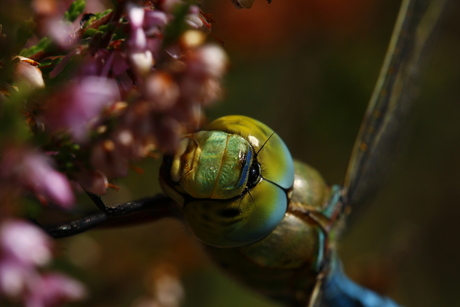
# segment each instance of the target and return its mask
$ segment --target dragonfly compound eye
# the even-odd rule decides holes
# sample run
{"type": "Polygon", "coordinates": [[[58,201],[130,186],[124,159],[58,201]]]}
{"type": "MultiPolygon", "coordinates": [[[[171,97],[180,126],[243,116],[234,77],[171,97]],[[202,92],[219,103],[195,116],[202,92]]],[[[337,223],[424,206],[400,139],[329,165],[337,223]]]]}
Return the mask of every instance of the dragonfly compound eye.
{"type": "Polygon", "coordinates": [[[265,125],[253,119],[242,116],[226,116],[214,121],[206,130],[184,136],[175,155],[164,159],[160,177],[160,181],[164,191],[181,205],[187,223],[196,236],[206,244],[222,247],[231,247],[243,245],[259,240],[270,234],[283,218],[289,201],[288,192],[292,187],[294,179],[294,168],[291,155],[281,138],[265,125]]]}
{"type": "Polygon", "coordinates": [[[249,174],[247,186],[250,189],[257,185],[261,178],[260,175],[260,164],[257,162],[253,162],[249,170],[249,174]]]}

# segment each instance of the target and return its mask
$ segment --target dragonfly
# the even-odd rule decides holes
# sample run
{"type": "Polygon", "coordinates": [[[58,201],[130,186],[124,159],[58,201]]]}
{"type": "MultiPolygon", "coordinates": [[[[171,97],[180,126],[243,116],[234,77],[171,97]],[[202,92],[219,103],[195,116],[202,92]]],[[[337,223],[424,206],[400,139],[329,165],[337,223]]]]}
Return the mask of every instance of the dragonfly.
{"type": "Polygon", "coordinates": [[[344,274],[334,243],[341,235],[349,219],[353,219],[375,193],[381,183],[413,98],[413,89],[420,60],[438,19],[447,0],[403,0],[389,47],[377,82],[355,142],[343,185],[328,186],[317,172],[307,164],[292,160],[289,150],[277,133],[259,121],[243,116],[228,116],[218,119],[201,131],[184,137],[176,154],[164,158],[160,173],[160,181],[165,194],[124,203],[107,206],[99,196],[87,193],[100,211],[76,220],[45,228],[50,235],[56,238],[72,236],[114,221],[127,220],[135,215],[148,215],[152,221],[171,216],[185,222],[218,264],[234,274],[248,286],[285,305],[314,307],[399,306],[395,301],[356,284],[344,274]]]}

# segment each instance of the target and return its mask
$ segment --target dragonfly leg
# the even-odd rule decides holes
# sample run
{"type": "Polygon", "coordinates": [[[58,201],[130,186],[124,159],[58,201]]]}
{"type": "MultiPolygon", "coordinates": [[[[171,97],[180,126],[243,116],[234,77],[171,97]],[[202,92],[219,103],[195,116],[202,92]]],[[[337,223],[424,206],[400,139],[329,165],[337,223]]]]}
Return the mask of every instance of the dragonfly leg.
{"type": "Polygon", "coordinates": [[[321,296],[321,292],[322,286],[327,275],[323,272],[321,272],[321,273],[317,275],[317,279],[313,290],[308,302],[307,307],[318,307],[320,306],[321,296]]]}
{"type": "Polygon", "coordinates": [[[295,211],[299,211],[311,221],[315,223],[320,230],[322,234],[319,239],[322,243],[320,249],[322,249],[318,258],[318,262],[316,266],[318,270],[315,285],[311,293],[306,307],[320,307],[322,288],[325,280],[329,274],[330,270],[330,263],[332,251],[331,247],[329,243],[329,235],[331,228],[330,226],[332,222],[325,216],[321,212],[310,210],[306,210],[302,207],[296,208],[291,208],[295,211]]]}
{"type": "Polygon", "coordinates": [[[100,196],[92,193],[85,190],[86,193],[92,201],[98,208],[100,210],[105,213],[108,213],[107,207],[102,200],[100,196]]]}

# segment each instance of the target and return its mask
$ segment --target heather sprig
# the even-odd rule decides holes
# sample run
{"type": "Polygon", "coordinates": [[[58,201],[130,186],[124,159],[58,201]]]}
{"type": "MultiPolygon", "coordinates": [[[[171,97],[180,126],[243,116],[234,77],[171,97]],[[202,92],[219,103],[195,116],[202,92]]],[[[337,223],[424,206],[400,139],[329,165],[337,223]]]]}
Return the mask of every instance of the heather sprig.
{"type": "Polygon", "coordinates": [[[56,306],[65,301],[82,298],[85,292],[80,284],[67,277],[43,270],[43,265],[51,261],[51,244],[36,226],[19,218],[27,216],[26,203],[34,202],[49,206],[58,206],[65,210],[75,206],[75,192],[83,190],[100,195],[105,193],[111,180],[128,174],[132,163],[155,153],[171,153],[176,149],[180,135],[196,130],[204,120],[203,108],[217,101],[221,95],[221,82],[227,66],[227,57],[221,47],[206,43],[211,26],[196,4],[178,0],[118,1],[114,7],[101,12],[88,11],[84,0],[69,1],[35,0],[28,7],[9,0],[10,10],[0,12],[2,23],[0,27],[0,200],[0,237],[5,238],[0,245],[0,294],[11,301],[21,301],[27,306],[56,306]],[[18,248],[43,251],[41,261],[22,261],[12,251],[18,248]],[[33,245],[9,240],[10,236],[27,232],[38,238],[33,245]]]}

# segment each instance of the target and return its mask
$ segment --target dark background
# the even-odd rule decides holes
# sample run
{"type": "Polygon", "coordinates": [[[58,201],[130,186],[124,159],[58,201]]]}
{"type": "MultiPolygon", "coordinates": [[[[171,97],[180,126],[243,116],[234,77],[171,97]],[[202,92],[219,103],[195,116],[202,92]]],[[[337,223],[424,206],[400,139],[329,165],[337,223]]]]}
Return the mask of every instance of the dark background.
{"type": "MultiPolygon", "coordinates": [[[[305,161],[318,169],[329,183],[342,183],[355,136],[381,66],[399,6],[400,1],[340,0],[275,0],[269,5],[262,0],[256,0],[251,10],[236,10],[229,0],[207,1],[203,9],[216,20],[212,33],[224,42],[232,64],[225,82],[226,92],[223,101],[207,112],[210,119],[229,114],[240,114],[254,117],[266,123],[282,136],[296,158],[305,161]]],[[[459,3],[452,0],[424,62],[421,78],[420,94],[415,103],[410,123],[404,128],[408,136],[388,184],[382,187],[376,200],[356,220],[338,247],[348,274],[362,283],[388,294],[405,306],[454,306],[460,299],[460,236],[460,125],[459,64],[460,44],[459,3]]],[[[60,241],[60,251],[70,258],[79,277],[89,284],[93,296],[83,306],[135,306],[139,297],[150,292],[157,272],[172,265],[183,278],[186,295],[185,306],[275,306],[237,285],[210,264],[199,246],[180,224],[166,220],[159,223],[117,230],[101,230],[60,241]]],[[[155,160],[141,165],[145,172],[141,175],[134,172],[126,180],[118,182],[122,189],[106,197],[107,202],[118,202],[155,194],[158,190],[155,160]]]]}

